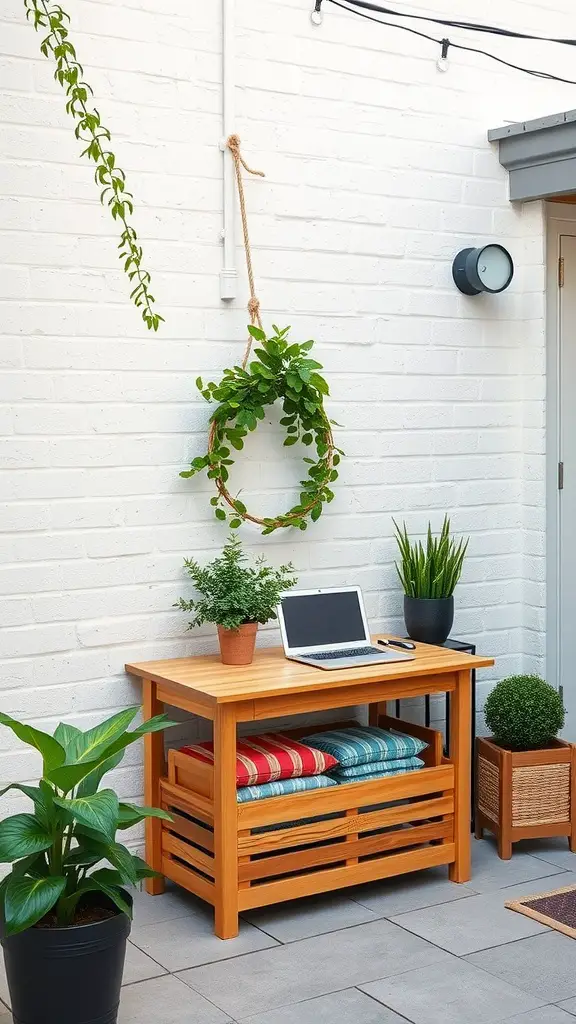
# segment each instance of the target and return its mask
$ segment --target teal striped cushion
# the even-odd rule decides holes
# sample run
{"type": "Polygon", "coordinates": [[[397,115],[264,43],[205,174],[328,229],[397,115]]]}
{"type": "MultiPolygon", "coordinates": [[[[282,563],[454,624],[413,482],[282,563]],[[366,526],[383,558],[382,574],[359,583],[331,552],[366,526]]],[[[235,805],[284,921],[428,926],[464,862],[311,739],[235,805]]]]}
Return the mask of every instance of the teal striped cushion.
{"type": "Polygon", "coordinates": [[[359,725],[339,730],[334,730],[312,734],[302,739],[303,742],[335,757],[341,767],[349,767],[376,762],[395,760],[416,756],[428,745],[420,739],[398,732],[391,732],[375,726],[363,726],[359,725]]]}
{"type": "MultiPolygon", "coordinates": [[[[403,774],[409,773],[415,769],[407,767],[391,771],[387,771],[371,772],[353,777],[341,777],[336,779],[338,785],[362,782],[368,782],[379,779],[391,778],[403,774]]],[[[389,806],[388,803],[382,806],[389,806]]]]}
{"type": "Polygon", "coordinates": [[[315,776],[291,778],[252,786],[238,787],[237,792],[237,802],[240,803],[304,791],[330,787],[337,785],[336,781],[325,775],[320,774],[315,776]]]}
{"type": "Polygon", "coordinates": [[[406,758],[388,761],[382,761],[348,767],[342,767],[334,769],[330,772],[331,777],[341,780],[364,778],[368,778],[374,775],[384,775],[401,771],[415,770],[424,767],[425,763],[423,760],[417,757],[406,758]]]}

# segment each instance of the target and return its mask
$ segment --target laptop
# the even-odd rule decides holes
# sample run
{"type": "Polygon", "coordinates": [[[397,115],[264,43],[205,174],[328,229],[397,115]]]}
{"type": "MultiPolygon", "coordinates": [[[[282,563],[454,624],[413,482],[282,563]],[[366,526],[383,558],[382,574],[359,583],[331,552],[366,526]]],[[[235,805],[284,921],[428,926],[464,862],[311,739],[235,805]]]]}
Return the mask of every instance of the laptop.
{"type": "Polygon", "coordinates": [[[360,587],[348,587],[337,589],[321,589],[285,592],[282,596],[277,611],[286,658],[327,670],[361,667],[372,664],[414,660],[415,655],[376,647],[371,644],[370,634],[360,587]]]}

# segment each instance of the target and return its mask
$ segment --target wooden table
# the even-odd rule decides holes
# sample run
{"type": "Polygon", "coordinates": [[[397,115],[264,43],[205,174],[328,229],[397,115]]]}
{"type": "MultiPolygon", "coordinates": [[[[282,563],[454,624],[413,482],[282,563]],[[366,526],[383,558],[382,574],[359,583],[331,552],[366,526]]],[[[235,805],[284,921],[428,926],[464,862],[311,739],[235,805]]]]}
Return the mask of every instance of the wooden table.
{"type": "MultiPolygon", "coordinates": [[[[373,665],[349,670],[327,671],[286,660],[281,649],[258,650],[253,664],[245,667],[224,666],[216,655],[126,665],[126,671],[142,680],[145,718],[161,713],[164,704],[175,706],[213,722],[215,759],[214,768],[171,750],[167,775],[162,733],[145,736],[145,800],[148,805],[167,807],[175,817],[173,826],[156,819],[147,820],[146,853],[150,866],[215,905],[215,933],[223,939],[237,935],[239,911],[439,864],[448,864],[450,880],[461,883],[470,880],[470,851],[471,671],[494,663],[490,657],[477,657],[427,645],[416,645],[416,660],[373,665]],[[440,734],[411,724],[410,731],[429,740],[426,768],[400,776],[240,804],[236,800],[236,745],[237,723],[368,704],[371,723],[391,724],[378,707],[383,701],[450,692],[450,759],[443,757],[440,734]]],[[[153,895],[164,891],[163,877],[147,881],[147,891],[153,895]]],[[[292,733],[305,735],[310,726],[292,733]]]]}

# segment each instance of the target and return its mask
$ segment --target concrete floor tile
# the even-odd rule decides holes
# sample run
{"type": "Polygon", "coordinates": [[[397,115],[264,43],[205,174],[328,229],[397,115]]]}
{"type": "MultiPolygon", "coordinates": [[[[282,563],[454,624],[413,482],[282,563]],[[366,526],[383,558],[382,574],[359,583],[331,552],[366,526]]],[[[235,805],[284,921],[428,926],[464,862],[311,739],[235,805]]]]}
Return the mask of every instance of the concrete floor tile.
{"type": "Polygon", "coordinates": [[[338,1024],[348,1020],[354,1024],[406,1024],[405,1018],[399,1016],[357,989],[350,989],[261,1013],[244,1018],[237,1024],[338,1024]]]}
{"type": "Polygon", "coordinates": [[[144,892],[137,891],[134,895],[134,916],[133,927],[144,927],[148,925],[187,916],[203,905],[199,899],[180,887],[168,883],[167,891],[163,894],[158,896],[151,896],[144,892]]]}
{"type": "Polygon", "coordinates": [[[566,1001],[562,1001],[558,1004],[564,1011],[576,1017],[576,998],[573,998],[566,1001]]]}
{"type": "MultiPolygon", "coordinates": [[[[468,884],[479,893],[487,892],[521,883],[554,875],[561,872],[562,868],[516,849],[510,861],[502,861],[498,856],[493,838],[487,834],[484,840],[472,840],[472,878],[468,884]]],[[[547,889],[545,884],[541,891],[547,889]]],[[[553,883],[548,888],[554,888],[553,883]]]]}
{"type": "Polygon", "coordinates": [[[540,840],[529,840],[518,844],[518,848],[534,857],[550,863],[567,871],[576,872],[576,854],[570,851],[567,838],[562,837],[540,840]]]}
{"type": "Polygon", "coordinates": [[[570,1014],[557,1006],[550,1004],[524,1014],[516,1015],[503,1021],[502,1024],[574,1024],[570,1014]]]}
{"type": "Polygon", "coordinates": [[[281,942],[289,942],[308,937],[341,929],[374,920],[376,916],[372,911],[337,892],[327,894],[317,898],[302,899],[252,911],[242,915],[248,921],[281,942]]]}
{"type": "Polygon", "coordinates": [[[438,963],[440,973],[445,963],[451,959],[447,953],[385,920],[377,921],[304,940],[219,963],[196,968],[178,975],[188,984],[237,1020],[244,1017],[355,986],[405,970],[408,963],[415,969],[438,963]]]}
{"type": "Polygon", "coordinates": [[[576,941],[556,931],[547,930],[545,933],[481,952],[471,954],[466,961],[540,999],[544,1004],[561,1002],[576,996],[576,941]]]}
{"type": "Polygon", "coordinates": [[[169,975],[123,987],[119,1015],[118,1024],[175,1024],[219,1024],[227,1024],[229,1018],[218,1008],[173,976],[169,975]]]}
{"type": "Polygon", "coordinates": [[[349,890],[349,896],[378,916],[389,917],[430,906],[461,899],[476,893],[472,882],[466,885],[449,882],[447,868],[442,867],[411,873],[382,881],[371,883],[349,890]]]}
{"type": "Polygon", "coordinates": [[[525,885],[482,894],[465,899],[395,916],[392,920],[399,925],[459,956],[510,942],[547,931],[545,926],[529,918],[506,909],[504,901],[522,896],[525,885]]]}
{"type": "Polygon", "coordinates": [[[170,971],[175,972],[200,965],[231,958],[277,944],[273,938],[244,921],[240,925],[239,937],[223,941],[214,935],[214,920],[212,908],[205,904],[199,904],[186,916],[142,927],[134,927],[131,934],[131,942],[170,971]]]}
{"type": "Polygon", "coordinates": [[[4,958],[2,954],[2,950],[0,948],[0,1012],[4,1010],[4,1004],[8,1009],[11,1006],[5,969],[4,958]]]}
{"type": "Polygon", "coordinates": [[[415,1024],[494,1024],[512,1015],[535,1008],[541,1001],[507,983],[495,978],[459,959],[451,958],[450,963],[442,963],[440,969],[434,966],[419,970],[413,969],[386,979],[359,987],[364,991],[415,1024]]]}
{"type": "Polygon", "coordinates": [[[127,944],[123,983],[124,985],[130,984],[157,977],[167,973],[164,967],[158,964],[155,960],[148,956],[135,946],[129,941],[127,944]]]}
{"type": "Polygon", "coordinates": [[[13,1019],[11,1014],[9,1013],[5,1013],[7,1014],[1,1014],[0,1017],[0,1024],[13,1024],[13,1019]]]}

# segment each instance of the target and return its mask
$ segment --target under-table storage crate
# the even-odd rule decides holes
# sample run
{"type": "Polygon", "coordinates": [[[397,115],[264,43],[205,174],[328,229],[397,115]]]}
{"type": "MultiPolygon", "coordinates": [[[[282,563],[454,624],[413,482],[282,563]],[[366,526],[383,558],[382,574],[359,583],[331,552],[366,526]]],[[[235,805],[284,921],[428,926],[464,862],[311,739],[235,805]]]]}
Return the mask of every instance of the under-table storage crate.
{"type": "MultiPolygon", "coordinates": [[[[238,909],[243,910],[452,862],[455,858],[454,833],[454,766],[442,753],[442,735],[433,730],[380,715],[379,726],[396,728],[424,739],[430,746],[420,755],[427,766],[411,772],[368,782],[350,782],[339,786],[237,804],[238,909]]],[[[162,807],[172,814],[173,822],[162,822],[162,873],[210,903],[215,903],[214,818],[214,767],[173,749],[168,755],[168,777],[161,781],[162,807]]],[[[288,732],[299,739],[310,731],[310,727],[288,732]]]]}

